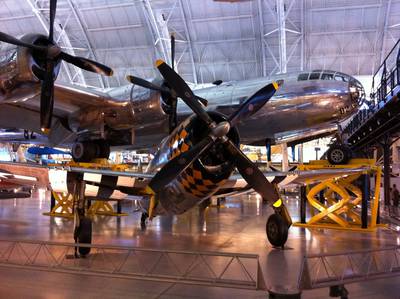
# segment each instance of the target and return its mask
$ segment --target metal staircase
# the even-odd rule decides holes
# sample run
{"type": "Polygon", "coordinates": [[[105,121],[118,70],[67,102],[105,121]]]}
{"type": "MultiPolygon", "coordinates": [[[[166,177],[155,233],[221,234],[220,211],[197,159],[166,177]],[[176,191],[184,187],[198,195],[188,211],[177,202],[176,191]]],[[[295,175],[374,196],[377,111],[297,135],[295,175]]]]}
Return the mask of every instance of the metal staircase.
{"type": "Polygon", "coordinates": [[[342,133],[342,139],[353,149],[359,149],[368,146],[372,146],[383,143],[382,139],[389,138],[396,138],[400,136],[400,43],[400,39],[387,56],[374,75],[371,98],[369,109],[364,110],[360,110],[344,129],[342,133]]]}

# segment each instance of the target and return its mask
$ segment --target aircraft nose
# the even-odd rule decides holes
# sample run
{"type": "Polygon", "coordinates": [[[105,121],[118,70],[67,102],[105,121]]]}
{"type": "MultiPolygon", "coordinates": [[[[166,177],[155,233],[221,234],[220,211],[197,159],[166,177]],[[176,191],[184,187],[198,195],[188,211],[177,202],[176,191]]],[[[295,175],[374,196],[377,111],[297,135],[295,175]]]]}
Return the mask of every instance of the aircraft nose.
{"type": "Polygon", "coordinates": [[[349,90],[350,98],[352,103],[357,105],[360,106],[364,103],[365,99],[365,91],[362,85],[359,81],[354,78],[351,78],[349,81],[349,90]]]}

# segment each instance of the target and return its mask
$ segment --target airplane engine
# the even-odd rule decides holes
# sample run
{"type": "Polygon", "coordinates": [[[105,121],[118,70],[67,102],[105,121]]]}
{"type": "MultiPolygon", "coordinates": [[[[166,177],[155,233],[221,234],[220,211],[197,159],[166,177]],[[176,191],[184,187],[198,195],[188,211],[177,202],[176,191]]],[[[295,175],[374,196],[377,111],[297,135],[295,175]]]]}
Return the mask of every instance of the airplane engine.
{"type": "MultiPolygon", "coordinates": [[[[157,194],[157,205],[155,209],[155,214],[181,214],[215,193],[219,187],[233,172],[235,165],[226,149],[222,144],[217,143],[212,146],[196,160],[172,182],[165,186],[164,191],[157,194]]],[[[162,142],[160,149],[158,153],[149,166],[149,171],[156,171],[155,167],[159,167],[180,154],[187,151],[203,139],[209,132],[209,128],[197,116],[193,115],[180,124],[172,133],[169,137],[162,142]]],[[[239,145],[239,135],[237,129],[233,127],[226,136],[235,144],[239,145]]],[[[227,119],[224,115],[214,112],[209,112],[212,119],[218,123],[227,119]]]]}
{"type": "MultiPolygon", "coordinates": [[[[32,83],[39,83],[44,79],[45,68],[46,60],[43,53],[23,47],[17,47],[16,56],[11,60],[7,64],[4,68],[4,73],[0,73],[0,100],[5,100],[12,96],[13,101],[18,101],[18,99],[23,99],[32,94],[32,83]]],[[[48,40],[46,36],[38,34],[27,34],[22,37],[21,40],[27,43],[43,46],[48,45],[48,40]]],[[[56,78],[60,69],[60,59],[54,67],[54,78],[56,78]]],[[[40,84],[35,84],[34,88],[36,87],[38,92],[40,92],[40,84]]]]}
{"type": "MultiPolygon", "coordinates": [[[[33,50],[23,47],[19,47],[17,53],[17,63],[20,70],[20,75],[22,79],[38,82],[41,80],[44,80],[44,75],[46,64],[46,58],[44,53],[33,50]]],[[[48,46],[49,42],[47,36],[36,34],[28,34],[21,38],[22,41],[40,46],[48,46]]],[[[58,60],[54,69],[54,78],[57,78],[60,68],[61,60],[58,60]]]]}

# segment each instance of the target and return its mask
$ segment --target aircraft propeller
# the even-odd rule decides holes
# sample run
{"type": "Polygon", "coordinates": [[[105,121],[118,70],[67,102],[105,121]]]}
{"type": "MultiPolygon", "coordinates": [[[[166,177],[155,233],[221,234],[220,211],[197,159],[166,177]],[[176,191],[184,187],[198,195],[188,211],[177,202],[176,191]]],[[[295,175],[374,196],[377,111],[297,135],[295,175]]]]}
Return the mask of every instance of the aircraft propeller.
{"type": "Polygon", "coordinates": [[[50,129],[54,102],[54,69],[59,62],[63,60],[85,70],[107,76],[111,76],[113,72],[111,68],[92,60],[83,57],[73,56],[62,51],[61,48],[54,43],[54,24],[57,4],[57,0],[50,0],[50,10],[49,33],[47,41],[48,45],[39,45],[28,43],[13,37],[0,31],[0,41],[19,46],[25,47],[30,49],[42,56],[45,60],[45,67],[44,78],[41,85],[40,116],[40,126],[43,133],[48,133],[50,129]]]}
{"type": "MultiPolygon", "coordinates": [[[[177,96],[174,90],[169,87],[168,82],[164,81],[162,85],[160,86],[157,85],[141,78],[130,75],[129,74],[126,78],[130,83],[152,90],[158,91],[162,93],[167,100],[168,98],[168,103],[170,107],[171,112],[169,118],[169,132],[171,133],[177,124],[177,96]]],[[[175,37],[173,33],[171,36],[171,64],[173,71],[175,67],[175,37]]],[[[201,102],[205,106],[207,106],[208,102],[207,100],[197,96],[195,96],[197,100],[201,102]]]]}
{"type": "Polygon", "coordinates": [[[274,202],[279,199],[279,195],[275,189],[274,185],[269,182],[255,164],[226,136],[231,128],[252,115],[265,105],[274,94],[278,88],[278,84],[274,82],[260,89],[246,100],[228,119],[217,124],[212,119],[197,100],[193,92],[183,79],[170,67],[164,61],[158,60],[156,66],[166,81],[176,93],[193,111],[210,128],[210,132],[204,139],[197,143],[194,147],[171,160],[153,177],[148,186],[156,193],[173,180],[198,158],[212,145],[218,143],[224,144],[236,166],[240,173],[249,185],[264,198],[274,202]]]}

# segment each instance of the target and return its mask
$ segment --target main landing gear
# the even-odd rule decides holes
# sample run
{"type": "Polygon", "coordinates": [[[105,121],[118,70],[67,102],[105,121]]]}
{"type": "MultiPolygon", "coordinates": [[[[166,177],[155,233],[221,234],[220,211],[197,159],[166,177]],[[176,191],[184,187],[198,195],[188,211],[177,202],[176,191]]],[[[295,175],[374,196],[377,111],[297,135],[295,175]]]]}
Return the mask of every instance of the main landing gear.
{"type": "Polygon", "coordinates": [[[108,159],[110,154],[110,147],[108,143],[104,140],[95,140],[91,141],[87,141],[77,142],[73,145],[71,153],[74,161],[77,162],[90,162],[95,159],[99,159],[103,158],[108,159]]]}
{"type": "Polygon", "coordinates": [[[90,253],[91,248],[85,246],[91,244],[92,240],[92,220],[84,213],[87,209],[87,201],[85,197],[85,183],[83,180],[83,175],[80,173],[69,173],[74,175],[68,177],[69,181],[68,183],[73,184],[73,202],[74,224],[74,239],[75,243],[79,244],[84,246],[75,246],[74,258],[84,257],[90,253]]]}
{"type": "Polygon", "coordinates": [[[286,243],[288,236],[288,230],[292,223],[291,218],[285,206],[281,203],[280,207],[274,207],[274,214],[270,215],[267,221],[266,226],[266,231],[267,237],[270,243],[275,247],[279,247],[284,248],[284,244],[286,243]]]}

